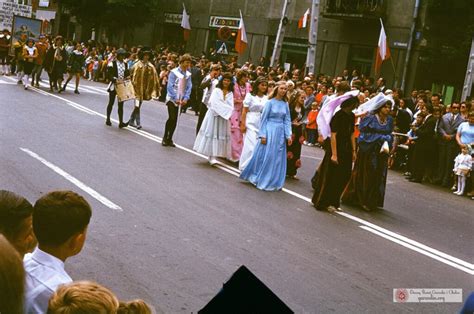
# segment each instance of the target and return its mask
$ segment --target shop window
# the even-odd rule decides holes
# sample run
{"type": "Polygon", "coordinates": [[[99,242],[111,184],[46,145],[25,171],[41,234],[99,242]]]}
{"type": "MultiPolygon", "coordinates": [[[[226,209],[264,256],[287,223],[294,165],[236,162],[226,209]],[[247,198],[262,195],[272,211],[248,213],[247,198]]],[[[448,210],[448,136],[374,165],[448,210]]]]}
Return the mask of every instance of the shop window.
{"type": "Polygon", "coordinates": [[[351,71],[357,69],[361,74],[370,75],[371,73],[372,64],[374,59],[374,47],[352,46],[350,49],[349,59],[347,64],[347,68],[351,71]]]}

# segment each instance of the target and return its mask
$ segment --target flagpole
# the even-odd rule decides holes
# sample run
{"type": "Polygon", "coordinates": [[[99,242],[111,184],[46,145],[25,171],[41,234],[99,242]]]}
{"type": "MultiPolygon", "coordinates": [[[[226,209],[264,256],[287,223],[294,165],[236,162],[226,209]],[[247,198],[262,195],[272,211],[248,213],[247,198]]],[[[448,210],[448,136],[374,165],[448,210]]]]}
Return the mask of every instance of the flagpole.
{"type": "Polygon", "coordinates": [[[312,5],[310,13],[311,20],[310,23],[310,30],[308,36],[308,47],[306,63],[306,67],[308,70],[308,72],[315,74],[316,51],[317,45],[317,35],[319,16],[319,0],[312,0],[312,5]]]}
{"type": "Polygon", "coordinates": [[[282,14],[280,20],[278,32],[276,38],[274,47],[271,59],[270,66],[273,67],[279,62],[285,32],[286,24],[283,22],[286,17],[288,5],[290,4],[291,0],[285,0],[283,5],[282,14]]]}

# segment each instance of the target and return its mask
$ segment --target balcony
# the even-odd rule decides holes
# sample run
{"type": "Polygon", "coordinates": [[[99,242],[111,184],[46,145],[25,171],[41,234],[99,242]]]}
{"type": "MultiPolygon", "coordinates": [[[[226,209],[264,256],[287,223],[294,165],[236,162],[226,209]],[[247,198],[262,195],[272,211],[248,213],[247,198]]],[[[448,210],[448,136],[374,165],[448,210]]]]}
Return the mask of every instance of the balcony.
{"type": "Polygon", "coordinates": [[[386,4],[387,0],[326,0],[321,13],[325,17],[329,18],[344,19],[359,19],[364,18],[373,19],[377,19],[381,18],[385,16],[386,8],[386,4]]]}

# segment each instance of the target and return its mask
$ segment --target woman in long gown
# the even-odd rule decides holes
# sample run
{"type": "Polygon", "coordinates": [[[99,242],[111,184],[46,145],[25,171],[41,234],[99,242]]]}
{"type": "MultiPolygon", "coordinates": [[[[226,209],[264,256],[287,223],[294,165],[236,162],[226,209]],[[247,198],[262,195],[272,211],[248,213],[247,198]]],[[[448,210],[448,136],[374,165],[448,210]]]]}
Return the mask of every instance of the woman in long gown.
{"type": "Polygon", "coordinates": [[[243,104],[246,95],[250,93],[250,85],[248,82],[248,72],[244,70],[237,71],[236,79],[236,83],[233,90],[234,104],[234,109],[232,115],[230,119],[231,133],[231,155],[228,159],[233,162],[238,162],[240,158],[242,150],[243,144],[243,136],[241,131],[240,126],[243,104]]]}
{"type": "Polygon", "coordinates": [[[289,108],[290,106],[290,113],[292,124],[292,144],[287,147],[288,152],[287,155],[287,170],[286,175],[291,178],[296,180],[297,169],[301,167],[301,159],[300,161],[302,144],[304,141],[303,130],[303,126],[305,114],[305,110],[304,106],[305,96],[304,92],[299,89],[290,101],[289,108]]]}
{"type": "MultiPolygon", "coordinates": [[[[312,202],[314,206],[317,210],[325,210],[332,212],[339,209],[341,196],[351,176],[352,166],[352,162],[355,158],[355,145],[354,128],[355,116],[352,111],[359,102],[358,98],[349,93],[339,97],[327,104],[328,107],[342,99],[341,109],[333,115],[328,126],[330,134],[324,141],[323,146],[325,153],[324,158],[317,171],[315,177],[315,187],[312,202]]],[[[320,127],[324,126],[321,123],[320,127]]]]}
{"type": "Polygon", "coordinates": [[[349,204],[360,205],[365,211],[370,211],[379,207],[383,208],[387,176],[388,162],[388,147],[383,147],[386,141],[389,146],[393,141],[393,120],[390,114],[392,103],[389,99],[375,109],[375,113],[367,116],[361,120],[359,125],[360,133],[358,141],[359,147],[357,157],[349,184],[343,194],[342,201],[349,204]],[[383,148],[386,148],[385,152],[383,148]]]}
{"type": "Polygon", "coordinates": [[[265,104],[268,99],[267,95],[268,83],[264,77],[260,77],[253,83],[252,92],[248,93],[243,103],[244,109],[243,107],[241,122],[241,131],[244,136],[244,143],[238,169],[242,170],[246,167],[252,156],[258,140],[258,134],[260,127],[261,114],[265,104]]]}
{"type": "Polygon", "coordinates": [[[208,110],[196,138],[193,149],[197,152],[205,155],[209,157],[209,162],[212,166],[217,162],[216,157],[229,158],[231,151],[230,125],[229,121],[234,107],[232,90],[233,90],[232,74],[228,73],[224,73],[218,84],[211,94],[208,110]]]}
{"type": "Polygon", "coordinates": [[[291,133],[291,119],[288,105],[286,99],[287,87],[285,81],[280,81],[277,85],[265,106],[262,114],[261,125],[259,132],[260,141],[258,142],[252,157],[246,168],[242,171],[240,178],[248,181],[255,185],[258,189],[268,191],[274,191],[281,190],[284,184],[286,175],[286,141],[290,145],[292,144],[291,133]]]}

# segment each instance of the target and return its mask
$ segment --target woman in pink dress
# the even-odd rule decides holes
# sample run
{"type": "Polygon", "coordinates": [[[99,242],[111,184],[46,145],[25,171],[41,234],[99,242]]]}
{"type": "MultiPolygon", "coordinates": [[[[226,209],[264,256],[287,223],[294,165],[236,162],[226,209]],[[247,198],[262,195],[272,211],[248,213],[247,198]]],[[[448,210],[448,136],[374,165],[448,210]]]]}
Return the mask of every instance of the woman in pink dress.
{"type": "Polygon", "coordinates": [[[234,162],[238,162],[239,161],[243,146],[243,137],[242,133],[240,129],[240,124],[243,105],[244,100],[246,95],[250,92],[250,85],[248,82],[248,72],[245,70],[239,70],[236,75],[236,83],[234,87],[234,109],[231,116],[230,120],[231,130],[231,153],[230,160],[234,162]]]}

